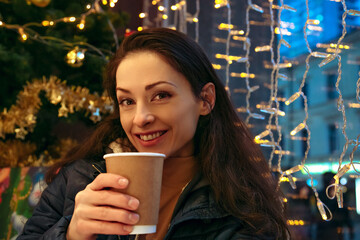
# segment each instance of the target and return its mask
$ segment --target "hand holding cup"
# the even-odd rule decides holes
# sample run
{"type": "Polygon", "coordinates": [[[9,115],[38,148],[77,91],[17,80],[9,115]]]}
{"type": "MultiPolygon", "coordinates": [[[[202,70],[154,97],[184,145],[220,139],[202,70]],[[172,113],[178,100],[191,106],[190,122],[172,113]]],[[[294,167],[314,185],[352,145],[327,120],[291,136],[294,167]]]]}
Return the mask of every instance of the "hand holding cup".
{"type": "Polygon", "coordinates": [[[96,239],[97,234],[116,235],[128,235],[133,229],[133,225],[139,221],[139,215],[134,212],[139,206],[139,200],[129,195],[120,192],[128,187],[129,183],[129,180],[119,175],[111,173],[99,174],[83,191],[81,191],[76,195],[74,211],[72,218],[67,231],[67,239],[96,239]]]}

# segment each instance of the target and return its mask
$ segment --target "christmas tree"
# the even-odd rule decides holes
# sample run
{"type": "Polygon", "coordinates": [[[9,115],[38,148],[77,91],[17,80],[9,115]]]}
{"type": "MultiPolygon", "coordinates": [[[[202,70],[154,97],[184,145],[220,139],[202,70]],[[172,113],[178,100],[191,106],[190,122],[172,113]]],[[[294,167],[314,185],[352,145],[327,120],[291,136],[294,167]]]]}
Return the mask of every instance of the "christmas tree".
{"type": "Polygon", "coordinates": [[[41,0],[2,0],[0,4],[0,76],[1,81],[0,100],[0,167],[12,166],[45,165],[60,159],[61,155],[86,133],[89,128],[101,119],[102,115],[112,110],[106,99],[103,95],[101,84],[105,65],[118,46],[122,39],[121,32],[129,18],[128,14],[118,11],[114,11],[115,1],[87,1],[83,0],[77,1],[65,0],[61,1],[41,0]],[[78,129],[77,133],[73,133],[74,128],[78,129]]]}

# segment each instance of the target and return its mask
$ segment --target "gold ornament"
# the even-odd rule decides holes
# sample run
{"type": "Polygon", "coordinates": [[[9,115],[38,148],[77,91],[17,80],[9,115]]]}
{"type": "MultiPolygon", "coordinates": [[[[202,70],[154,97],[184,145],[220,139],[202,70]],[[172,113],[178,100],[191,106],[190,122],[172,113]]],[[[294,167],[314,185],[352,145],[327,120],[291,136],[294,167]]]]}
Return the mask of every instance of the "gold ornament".
{"type": "Polygon", "coordinates": [[[51,1],[52,0],[30,0],[32,4],[33,4],[38,7],[44,7],[48,6],[51,1]]]}

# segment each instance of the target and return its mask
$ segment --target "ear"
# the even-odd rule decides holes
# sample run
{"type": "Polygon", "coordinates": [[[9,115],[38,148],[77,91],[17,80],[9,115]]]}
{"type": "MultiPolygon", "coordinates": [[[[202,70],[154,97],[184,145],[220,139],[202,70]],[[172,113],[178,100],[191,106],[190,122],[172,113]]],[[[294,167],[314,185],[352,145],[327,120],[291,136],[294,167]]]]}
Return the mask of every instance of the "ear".
{"type": "Polygon", "coordinates": [[[201,92],[200,94],[201,102],[200,111],[200,115],[202,115],[204,116],[209,114],[212,110],[214,108],[216,97],[215,87],[213,83],[209,82],[203,87],[201,92]]]}

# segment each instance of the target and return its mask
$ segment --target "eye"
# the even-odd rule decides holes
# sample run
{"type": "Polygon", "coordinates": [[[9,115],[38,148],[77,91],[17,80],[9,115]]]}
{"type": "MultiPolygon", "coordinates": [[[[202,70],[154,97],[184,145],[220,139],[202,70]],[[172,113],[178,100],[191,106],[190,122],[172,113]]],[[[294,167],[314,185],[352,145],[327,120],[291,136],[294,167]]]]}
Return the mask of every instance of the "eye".
{"type": "Polygon", "coordinates": [[[135,103],[134,102],[132,99],[122,99],[120,100],[119,101],[119,105],[122,106],[129,106],[135,103]]]}
{"type": "Polygon", "coordinates": [[[167,98],[170,98],[171,96],[171,94],[167,92],[161,92],[157,93],[154,97],[153,100],[159,100],[167,98]]]}

